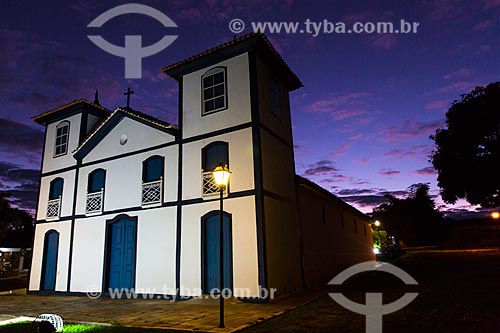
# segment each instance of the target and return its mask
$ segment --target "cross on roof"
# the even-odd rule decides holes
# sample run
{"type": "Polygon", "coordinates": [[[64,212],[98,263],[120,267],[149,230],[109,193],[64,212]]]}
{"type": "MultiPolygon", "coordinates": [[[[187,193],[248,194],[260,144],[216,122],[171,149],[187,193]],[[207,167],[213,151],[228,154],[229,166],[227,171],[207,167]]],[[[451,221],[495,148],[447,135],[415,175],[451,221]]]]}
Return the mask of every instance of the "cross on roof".
{"type": "Polygon", "coordinates": [[[127,92],[126,92],[123,94],[127,96],[127,106],[125,107],[130,108],[130,95],[135,93],[134,92],[134,91],[131,90],[129,86],[127,92]]]}

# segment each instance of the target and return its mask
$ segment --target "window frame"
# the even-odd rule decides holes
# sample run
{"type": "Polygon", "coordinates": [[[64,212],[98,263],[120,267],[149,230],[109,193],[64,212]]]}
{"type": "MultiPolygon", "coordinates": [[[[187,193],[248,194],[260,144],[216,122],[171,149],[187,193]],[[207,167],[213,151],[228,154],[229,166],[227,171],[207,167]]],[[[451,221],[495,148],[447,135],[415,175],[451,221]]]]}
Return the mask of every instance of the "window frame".
{"type": "Polygon", "coordinates": [[[66,155],[68,152],[69,141],[70,135],[70,122],[66,120],[61,122],[56,126],[55,131],[54,152],[53,158],[54,157],[58,157],[66,155]],[[58,138],[62,137],[66,135],[66,142],[62,144],[57,144],[58,138]],[[64,134],[59,135],[58,133],[59,129],[65,128],[63,127],[67,127],[67,132],[64,134]],[[58,147],[65,147],[65,148],[64,152],[57,153],[58,147]]]}
{"type": "MultiPolygon", "coordinates": [[[[200,87],[201,95],[201,117],[205,116],[219,112],[228,109],[228,94],[227,71],[227,67],[223,66],[219,66],[212,68],[205,72],[201,77],[200,87]],[[207,111],[205,109],[205,102],[210,100],[214,100],[220,96],[208,98],[209,99],[205,100],[204,93],[205,89],[204,84],[204,79],[210,76],[216,75],[222,71],[224,80],[223,82],[224,88],[224,106],[219,108],[214,108],[213,110],[207,111]]],[[[207,88],[217,86],[213,85],[207,88]]]]}

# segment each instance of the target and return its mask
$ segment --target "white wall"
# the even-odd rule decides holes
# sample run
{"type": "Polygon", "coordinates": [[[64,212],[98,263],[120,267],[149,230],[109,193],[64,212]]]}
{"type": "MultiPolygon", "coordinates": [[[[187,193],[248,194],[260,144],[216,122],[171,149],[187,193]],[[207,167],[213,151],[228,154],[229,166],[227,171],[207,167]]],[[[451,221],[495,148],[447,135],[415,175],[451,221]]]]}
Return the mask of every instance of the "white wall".
{"type": "Polygon", "coordinates": [[[83,160],[83,163],[85,163],[93,161],[139,150],[174,141],[175,138],[170,134],[164,132],[143,124],[128,117],[124,117],[92,150],[83,160]],[[120,139],[123,135],[127,135],[127,141],[125,145],[120,144],[120,139]]]}
{"type": "Polygon", "coordinates": [[[201,70],[183,76],[183,137],[185,138],[249,122],[251,121],[250,102],[249,67],[248,56],[249,54],[245,53],[201,70]],[[212,68],[219,66],[227,67],[227,81],[228,109],[201,117],[201,97],[202,93],[201,80],[202,75],[212,68]]]}
{"type": "Polygon", "coordinates": [[[70,291],[75,292],[87,292],[92,285],[93,289],[102,287],[103,266],[105,235],[105,217],[103,216],[75,220],[73,246],[72,273],[70,291]]]}
{"type": "Polygon", "coordinates": [[[67,288],[68,269],[69,259],[69,246],[71,225],[69,221],[62,222],[40,223],[36,225],[34,242],[32,263],[30,275],[29,290],[36,291],[40,289],[41,276],[43,259],[44,240],[46,232],[50,230],[55,230],[59,232],[59,244],[57,264],[56,282],[56,286],[55,290],[65,292],[67,288]]]}
{"type": "Polygon", "coordinates": [[[163,185],[163,202],[171,202],[177,200],[178,179],[178,145],[173,145],[139,154],[87,166],[81,168],[79,176],[77,202],[77,215],[85,214],[88,177],[89,173],[98,168],[103,168],[106,172],[104,204],[104,210],[107,211],[131,207],[136,207],[141,206],[142,186],[142,162],[151,156],[158,155],[165,157],[163,185]]]}
{"type": "Polygon", "coordinates": [[[251,128],[245,129],[189,143],[183,145],[183,199],[187,199],[200,198],[202,194],[202,164],[202,148],[212,142],[217,141],[223,141],[228,142],[229,158],[229,167],[232,173],[230,181],[230,191],[235,192],[254,189],[254,179],[253,158],[252,137],[251,128]]]}
{"type": "Polygon", "coordinates": [[[76,170],[71,170],[69,171],[50,176],[42,177],[39,195],[39,200],[37,213],[36,220],[42,220],[46,219],[47,208],[48,198],[49,198],[50,182],[54,179],[59,177],[63,179],[64,181],[63,185],[62,200],[60,211],[60,217],[68,216],[72,216],[72,210],[74,191],[74,186],[76,170]]]}
{"type": "Polygon", "coordinates": [[[73,157],[72,152],[78,147],[81,118],[82,114],[77,114],[57,122],[49,124],[46,129],[46,137],[44,154],[43,159],[43,167],[42,172],[44,173],[59,169],[68,167],[76,164],[76,161],[73,157]],[[69,139],[68,144],[68,151],[66,155],[54,157],[55,146],[56,128],[62,121],[69,121],[70,123],[69,139]]]}
{"type": "MultiPolygon", "coordinates": [[[[255,206],[255,196],[250,196],[224,200],[224,210],[232,215],[233,270],[233,288],[249,288],[249,295],[234,293],[238,297],[258,297],[258,266],[255,206]]],[[[201,291],[201,217],[212,210],[219,210],[219,200],[184,206],[182,212],[181,267],[181,292],[183,296],[195,296],[197,291],[201,291]]]]}
{"type": "MultiPolygon", "coordinates": [[[[162,208],[131,212],[127,212],[128,217],[138,217],[137,231],[136,289],[162,294],[171,294],[175,287],[175,272],[176,254],[175,250],[176,228],[176,207],[162,208]]],[[[116,215],[107,215],[76,220],[75,226],[71,288],[71,292],[86,292],[89,287],[96,287],[100,290],[102,286],[104,264],[106,220],[111,220],[116,215]]]]}

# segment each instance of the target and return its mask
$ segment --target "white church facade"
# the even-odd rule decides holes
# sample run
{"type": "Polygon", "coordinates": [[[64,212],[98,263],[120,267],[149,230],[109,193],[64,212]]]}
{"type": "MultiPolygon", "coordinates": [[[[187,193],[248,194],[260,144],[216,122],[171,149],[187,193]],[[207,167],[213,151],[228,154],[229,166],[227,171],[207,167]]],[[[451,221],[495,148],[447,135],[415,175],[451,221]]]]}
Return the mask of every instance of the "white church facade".
{"type": "Polygon", "coordinates": [[[179,83],[179,125],[169,124],[129,108],[119,108],[111,112],[96,102],[80,99],[34,117],[34,121],[46,127],[29,291],[69,294],[82,294],[90,290],[106,292],[110,288],[129,289],[170,296],[197,296],[219,286],[219,195],[210,172],[220,163],[227,165],[232,172],[229,186],[224,195],[224,286],[233,290],[236,298],[259,298],[259,288],[275,288],[277,295],[289,294],[305,288],[325,284],[341,269],[358,262],[373,259],[370,222],[368,217],[313,183],[295,174],[289,92],[302,87],[301,83],[263,34],[249,34],[164,68],[163,72],[179,83]]]}

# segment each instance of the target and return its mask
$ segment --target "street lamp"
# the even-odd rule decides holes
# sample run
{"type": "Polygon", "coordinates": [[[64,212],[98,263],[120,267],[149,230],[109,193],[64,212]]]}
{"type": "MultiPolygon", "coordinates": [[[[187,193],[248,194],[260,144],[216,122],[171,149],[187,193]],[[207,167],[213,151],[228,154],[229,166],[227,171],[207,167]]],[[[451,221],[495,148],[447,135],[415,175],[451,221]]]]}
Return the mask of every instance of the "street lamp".
{"type": "Polygon", "coordinates": [[[375,220],[374,223],[375,226],[378,227],[382,224],[381,223],[379,220],[375,220]]]}
{"type": "Polygon", "coordinates": [[[224,283],[224,241],[223,218],[223,192],[227,187],[231,173],[226,165],[219,165],[212,172],[214,177],[215,183],[219,186],[220,196],[220,257],[220,318],[219,328],[225,328],[224,323],[224,299],[223,295],[224,283]]]}
{"type": "MultiPolygon", "coordinates": [[[[500,217],[500,213],[497,211],[493,211],[492,213],[491,211],[491,216],[494,221],[499,219],[500,217]]],[[[500,235],[499,230],[498,223],[496,223],[496,231],[498,240],[499,250],[500,252],[500,235]]]]}

